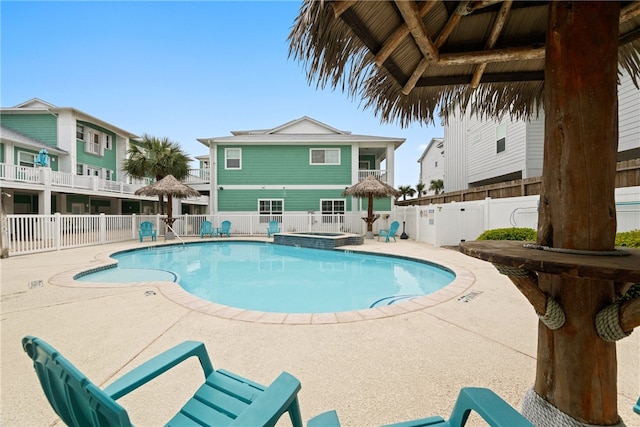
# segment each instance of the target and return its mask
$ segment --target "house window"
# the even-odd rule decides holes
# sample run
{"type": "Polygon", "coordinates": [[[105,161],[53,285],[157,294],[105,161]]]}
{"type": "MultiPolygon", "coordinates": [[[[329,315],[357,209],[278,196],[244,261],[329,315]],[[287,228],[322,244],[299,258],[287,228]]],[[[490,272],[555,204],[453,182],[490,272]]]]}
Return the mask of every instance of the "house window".
{"type": "Polygon", "coordinates": [[[71,208],[71,213],[75,215],[84,214],[84,204],[82,203],[72,203],[71,208]]]}
{"type": "Polygon", "coordinates": [[[84,141],[85,139],[85,129],[83,125],[81,125],[77,124],[76,129],[76,139],[84,141]]]}
{"type": "Polygon", "coordinates": [[[272,200],[262,199],[258,201],[258,206],[260,217],[259,223],[267,223],[273,220],[280,222],[282,222],[283,205],[284,203],[283,199],[278,199],[272,200]]]}
{"type": "Polygon", "coordinates": [[[338,199],[336,200],[321,200],[321,204],[322,220],[323,223],[344,223],[345,201],[342,199],[338,199]]]}
{"type": "Polygon", "coordinates": [[[18,165],[21,166],[29,167],[33,167],[35,166],[34,161],[34,154],[20,151],[19,153],[18,151],[18,165]]]}
{"type": "Polygon", "coordinates": [[[370,166],[369,161],[359,161],[359,170],[369,170],[370,168],[370,166]]]}
{"type": "Polygon", "coordinates": [[[102,134],[99,131],[91,130],[86,133],[87,137],[85,140],[85,152],[88,153],[98,155],[103,155],[103,147],[101,147],[102,134]]]}
{"type": "Polygon", "coordinates": [[[112,150],[112,139],[111,135],[107,134],[105,134],[105,148],[110,150],[111,148],[112,150]]]}
{"type": "Polygon", "coordinates": [[[84,173],[84,165],[79,163],[76,166],[76,174],[79,175],[83,175],[84,173]]]}
{"type": "Polygon", "coordinates": [[[340,149],[336,148],[327,148],[325,149],[310,149],[310,165],[340,165],[340,149]]]}
{"type": "Polygon", "coordinates": [[[499,125],[496,129],[496,153],[500,153],[505,151],[506,149],[506,124],[507,123],[499,125]]]}
{"type": "Polygon", "coordinates": [[[242,169],[242,152],[241,148],[225,148],[225,169],[242,169]]]}

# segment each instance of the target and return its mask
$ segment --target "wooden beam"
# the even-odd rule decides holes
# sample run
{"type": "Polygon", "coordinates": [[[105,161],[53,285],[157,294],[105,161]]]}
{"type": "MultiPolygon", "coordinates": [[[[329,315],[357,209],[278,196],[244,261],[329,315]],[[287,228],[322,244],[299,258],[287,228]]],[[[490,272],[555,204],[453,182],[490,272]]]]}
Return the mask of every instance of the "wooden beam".
{"type": "Polygon", "coordinates": [[[413,89],[416,85],[422,75],[429,65],[429,61],[425,58],[423,58],[418,65],[407,82],[403,87],[402,92],[404,95],[408,95],[413,89]]]}
{"type": "MultiPolygon", "coordinates": [[[[538,71],[515,72],[507,73],[484,73],[481,79],[480,83],[500,83],[526,81],[544,81],[544,70],[538,71]]],[[[471,80],[471,75],[465,75],[442,76],[426,77],[420,78],[415,86],[420,87],[448,86],[451,85],[468,85],[471,80]]]]}
{"type": "Polygon", "coordinates": [[[545,46],[536,46],[534,47],[524,47],[510,48],[459,53],[441,54],[439,58],[438,65],[444,66],[453,65],[464,65],[488,63],[518,61],[524,60],[545,59],[545,46]]]}
{"type": "MultiPolygon", "coordinates": [[[[503,3],[497,16],[485,46],[485,49],[491,49],[494,47],[506,21],[508,15],[511,9],[512,0],[508,0],[503,3]]],[[[470,85],[474,90],[478,86],[483,73],[488,63],[478,64],[475,70],[470,85]]]]}
{"type": "Polygon", "coordinates": [[[354,4],[356,3],[356,0],[338,0],[331,3],[334,10],[334,14],[335,18],[339,18],[342,14],[354,4]]]}
{"type": "MultiPolygon", "coordinates": [[[[410,33],[409,26],[405,22],[397,28],[387,39],[384,43],[382,47],[375,56],[374,61],[378,66],[381,66],[391,54],[410,33]]],[[[427,1],[420,6],[419,13],[421,19],[439,2],[435,1],[427,1]]]]}
{"type": "MultiPolygon", "coordinates": [[[[436,49],[439,49],[445,42],[453,30],[457,25],[459,23],[463,13],[467,13],[469,1],[465,1],[460,3],[455,12],[451,16],[443,29],[438,36],[434,45],[436,49]]],[[[402,93],[407,96],[413,89],[423,73],[428,67],[430,61],[425,58],[423,58],[420,62],[403,88],[402,93]]]]}
{"type": "Polygon", "coordinates": [[[626,22],[626,21],[631,19],[639,15],[640,15],[640,1],[636,1],[621,9],[620,16],[620,23],[626,22]]]}
{"type": "Polygon", "coordinates": [[[438,36],[434,44],[437,50],[445,43],[451,33],[455,28],[460,21],[463,15],[468,14],[469,1],[465,1],[460,3],[453,14],[449,18],[447,22],[438,36]]]}
{"type": "Polygon", "coordinates": [[[620,36],[619,41],[619,45],[623,45],[631,42],[636,40],[636,39],[640,38],[640,28],[637,28],[625,34],[620,36]]]}
{"type": "Polygon", "coordinates": [[[395,3],[407,24],[417,46],[425,59],[432,63],[438,62],[439,58],[439,54],[437,50],[428,35],[426,27],[420,16],[417,4],[413,1],[395,0],[395,3]]]}

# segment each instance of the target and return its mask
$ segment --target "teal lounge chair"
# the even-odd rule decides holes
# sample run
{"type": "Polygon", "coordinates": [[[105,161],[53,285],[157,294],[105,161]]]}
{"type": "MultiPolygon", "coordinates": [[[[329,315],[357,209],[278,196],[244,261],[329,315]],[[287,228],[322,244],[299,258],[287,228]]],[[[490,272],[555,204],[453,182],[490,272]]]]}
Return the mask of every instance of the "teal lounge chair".
{"type": "Polygon", "coordinates": [[[215,231],[212,226],[212,222],[206,220],[201,223],[200,236],[202,238],[206,235],[208,235],[212,237],[214,237],[215,233],[215,231]]]}
{"type": "Polygon", "coordinates": [[[378,237],[378,242],[380,239],[380,237],[384,237],[387,239],[384,241],[389,242],[391,237],[392,238],[396,241],[396,237],[395,237],[398,231],[399,227],[399,222],[397,221],[393,221],[389,229],[383,229],[379,230],[378,237]]]}
{"type": "Polygon", "coordinates": [[[188,340],[164,352],[134,369],[103,389],[96,386],[49,344],[35,337],[27,336],[22,341],[23,348],[33,361],[36,372],[46,396],[54,410],[66,425],[79,427],[132,426],[128,413],[116,400],[142,386],[190,357],[198,357],[204,376],[204,383],[167,424],[175,426],[274,426],[285,412],[289,412],[293,427],[302,427],[297,394],[301,387],[298,379],[285,372],[281,373],[270,386],[266,387],[224,370],[214,370],[203,343],[188,340]]]}
{"type": "MultiPolygon", "coordinates": [[[[466,423],[471,411],[477,412],[491,427],[534,427],[531,423],[513,408],[492,391],[485,388],[463,388],[460,392],[449,420],[437,416],[388,425],[383,427],[423,427],[427,426],[440,427],[463,427],[466,423]]],[[[321,414],[309,420],[308,427],[340,427],[339,421],[335,411],[330,411],[321,414]]]]}
{"type": "Polygon", "coordinates": [[[269,223],[267,231],[268,237],[271,237],[271,234],[276,233],[280,233],[281,230],[280,225],[278,221],[273,220],[269,222],[269,223]]]}
{"type": "Polygon", "coordinates": [[[640,415],[640,396],[637,401],[633,408],[634,412],[635,412],[640,415]]]}
{"type": "Polygon", "coordinates": [[[220,236],[225,235],[230,238],[230,234],[231,222],[227,220],[226,220],[221,223],[221,227],[218,231],[218,235],[220,236]]]}
{"type": "Polygon", "coordinates": [[[151,237],[152,241],[156,241],[156,230],[153,229],[153,224],[149,221],[145,221],[140,223],[139,230],[139,236],[140,242],[142,242],[144,237],[151,237]]]}

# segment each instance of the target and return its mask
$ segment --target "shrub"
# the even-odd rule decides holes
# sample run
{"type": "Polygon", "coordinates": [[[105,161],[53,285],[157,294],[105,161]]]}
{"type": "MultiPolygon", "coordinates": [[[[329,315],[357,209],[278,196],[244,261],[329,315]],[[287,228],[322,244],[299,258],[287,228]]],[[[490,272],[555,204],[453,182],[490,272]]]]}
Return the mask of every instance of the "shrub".
{"type": "Polygon", "coordinates": [[[637,230],[633,230],[625,232],[616,233],[615,244],[617,246],[633,248],[640,248],[640,229],[635,229],[637,230]]]}
{"type": "Polygon", "coordinates": [[[476,240],[505,240],[528,241],[535,241],[537,233],[534,229],[528,228],[521,228],[514,227],[510,228],[501,228],[489,230],[482,233],[476,240]]]}
{"type": "Polygon", "coordinates": [[[626,294],[623,296],[622,301],[631,300],[631,299],[640,298],[640,284],[633,284],[628,290],[626,294]]]}

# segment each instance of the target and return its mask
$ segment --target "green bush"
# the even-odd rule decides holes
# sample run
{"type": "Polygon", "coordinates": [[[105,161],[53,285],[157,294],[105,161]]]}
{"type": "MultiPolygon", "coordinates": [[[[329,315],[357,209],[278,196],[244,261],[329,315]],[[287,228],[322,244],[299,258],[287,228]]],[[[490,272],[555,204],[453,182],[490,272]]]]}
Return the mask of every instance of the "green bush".
{"type": "Polygon", "coordinates": [[[514,227],[510,228],[503,228],[488,230],[481,234],[476,240],[505,240],[528,241],[535,241],[537,233],[534,229],[528,228],[521,228],[514,227]]]}
{"type": "Polygon", "coordinates": [[[640,229],[635,229],[637,230],[633,230],[625,232],[616,233],[615,244],[617,246],[633,248],[640,248],[640,229]]]}

